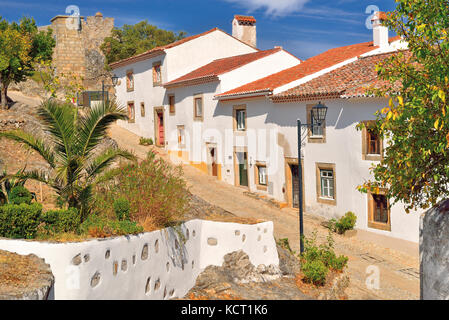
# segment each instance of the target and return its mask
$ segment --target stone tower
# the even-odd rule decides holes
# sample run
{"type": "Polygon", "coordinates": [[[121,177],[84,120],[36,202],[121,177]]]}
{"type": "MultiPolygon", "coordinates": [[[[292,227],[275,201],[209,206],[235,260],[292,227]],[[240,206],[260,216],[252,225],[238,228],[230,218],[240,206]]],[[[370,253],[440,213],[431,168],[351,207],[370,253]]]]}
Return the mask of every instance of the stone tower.
{"type": "Polygon", "coordinates": [[[256,26],[256,20],[253,16],[249,16],[235,15],[232,24],[232,36],[238,39],[255,48],[257,47],[256,26]]]}
{"type": "Polygon", "coordinates": [[[108,83],[110,78],[104,69],[105,58],[100,48],[104,38],[109,36],[114,26],[114,18],[104,18],[99,11],[95,16],[83,17],[78,18],[66,15],[58,15],[53,18],[49,27],[53,29],[56,42],[53,55],[53,64],[58,74],[62,73],[67,74],[71,73],[84,78],[84,85],[87,90],[101,90],[101,79],[108,83]]]}

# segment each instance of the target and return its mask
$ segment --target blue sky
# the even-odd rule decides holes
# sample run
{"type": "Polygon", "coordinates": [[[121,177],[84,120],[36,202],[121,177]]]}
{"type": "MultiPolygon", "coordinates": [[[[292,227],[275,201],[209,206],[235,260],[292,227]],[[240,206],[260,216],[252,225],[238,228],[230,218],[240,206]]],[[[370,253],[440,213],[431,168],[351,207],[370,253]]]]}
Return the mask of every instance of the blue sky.
{"type": "Polygon", "coordinates": [[[305,59],[331,48],[361,42],[372,41],[372,30],[366,28],[365,23],[372,11],[366,13],[368,6],[376,6],[383,11],[389,11],[395,8],[395,0],[239,0],[88,0],[72,0],[68,1],[52,0],[38,0],[34,1],[16,0],[0,0],[0,15],[10,21],[17,20],[24,15],[34,17],[39,25],[47,25],[52,17],[59,14],[65,14],[66,7],[70,5],[78,5],[82,16],[94,15],[98,11],[102,12],[104,16],[115,18],[115,25],[133,24],[145,19],[161,28],[177,31],[184,31],[191,35],[200,33],[216,26],[231,34],[231,22],[234,14],[247,14],[254,15],[257,20],[257,30],[258,48],[263,49],[268,49],[278,45],[283,47],[300,58],[305,59]]]}

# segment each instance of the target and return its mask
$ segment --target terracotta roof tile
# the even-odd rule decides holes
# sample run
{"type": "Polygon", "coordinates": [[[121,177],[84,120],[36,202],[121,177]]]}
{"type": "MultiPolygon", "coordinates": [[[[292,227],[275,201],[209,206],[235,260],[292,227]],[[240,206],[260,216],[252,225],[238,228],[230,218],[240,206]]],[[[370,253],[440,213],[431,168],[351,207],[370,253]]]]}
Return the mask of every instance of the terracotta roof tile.
{"type": "MultiPolygon", "coordinates": [[[[306,60],[298,65],[274,74],[220,94],[216,97],[224,97],[250,93],[255,92],[260,92],[261,90],[272,91],[276,88],[315,73],[321,70],[325,69],[349,59],[356,57],[373,50],[379,47],[373,46],[373,42],[366,42],[332,49],[306,60]]],[[[398,40],[400,37],[390,38],[390,42],[398,40]]]]}
{"type": "Polygon", "coordinates": [[[234,56],[229,57],[215,60],[210,63],[203,66],[189,73],[167,83],[163,86],[168,86],[184,84],[200,81],[202,78],[205,81],[212,81],[217,80],[217,76],[221,74],[225,73],[262,58],[273,54],[278,52],[282,50],[281,48],[276,48],[268,50],[260,51],[252,53],[234,56]]]}
{"type": "Polygon", "coordinates": [[[234,18],[238,21],[252,23],[256,23],[256,19],[252,16],[236,15],[234,15],[234,18]]]}
{"type": "MultiPolygon", "coordinates": [[[[355,61],[298,86],[271,97],[274,102],[281,102],[297,100],[306,100],[327,97],[347,97],[366,96],[368,88],[380,88],[389,85],[386,81],[379,80],[377,76],[376,65],[380,62],[398,53],[394,52],[362,57],[355,61]]],[[[399,83],[392,85],[399,88],[399,83]]]]}

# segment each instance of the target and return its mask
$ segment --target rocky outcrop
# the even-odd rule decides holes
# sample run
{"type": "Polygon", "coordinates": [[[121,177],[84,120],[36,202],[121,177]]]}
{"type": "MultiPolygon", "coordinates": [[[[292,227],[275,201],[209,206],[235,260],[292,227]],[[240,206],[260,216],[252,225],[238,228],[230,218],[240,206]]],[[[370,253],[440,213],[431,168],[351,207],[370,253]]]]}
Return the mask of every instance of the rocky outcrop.
{"type": "Polygon", "coordinates": [[[43,260],[32,254],[26,256],[20,255],[6,251],[0,250],[0,300],[43,300],[52,299],[52,292],[54,281],[54,277],[48,264],[43,260]]]}

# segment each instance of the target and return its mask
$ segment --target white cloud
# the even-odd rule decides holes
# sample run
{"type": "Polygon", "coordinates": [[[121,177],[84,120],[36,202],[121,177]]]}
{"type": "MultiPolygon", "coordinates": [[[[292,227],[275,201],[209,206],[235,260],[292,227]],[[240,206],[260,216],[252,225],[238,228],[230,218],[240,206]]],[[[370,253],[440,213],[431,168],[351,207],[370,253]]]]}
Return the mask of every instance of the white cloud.
{"type": "Polygon", "coordinates": [[[279,16],[284,16],[301,10],[303,7],[309,0],[254,0],[224,0],[246,8],[250,12],[252,12],[260,9],[265,11],[266,15],[279,16]]]}

